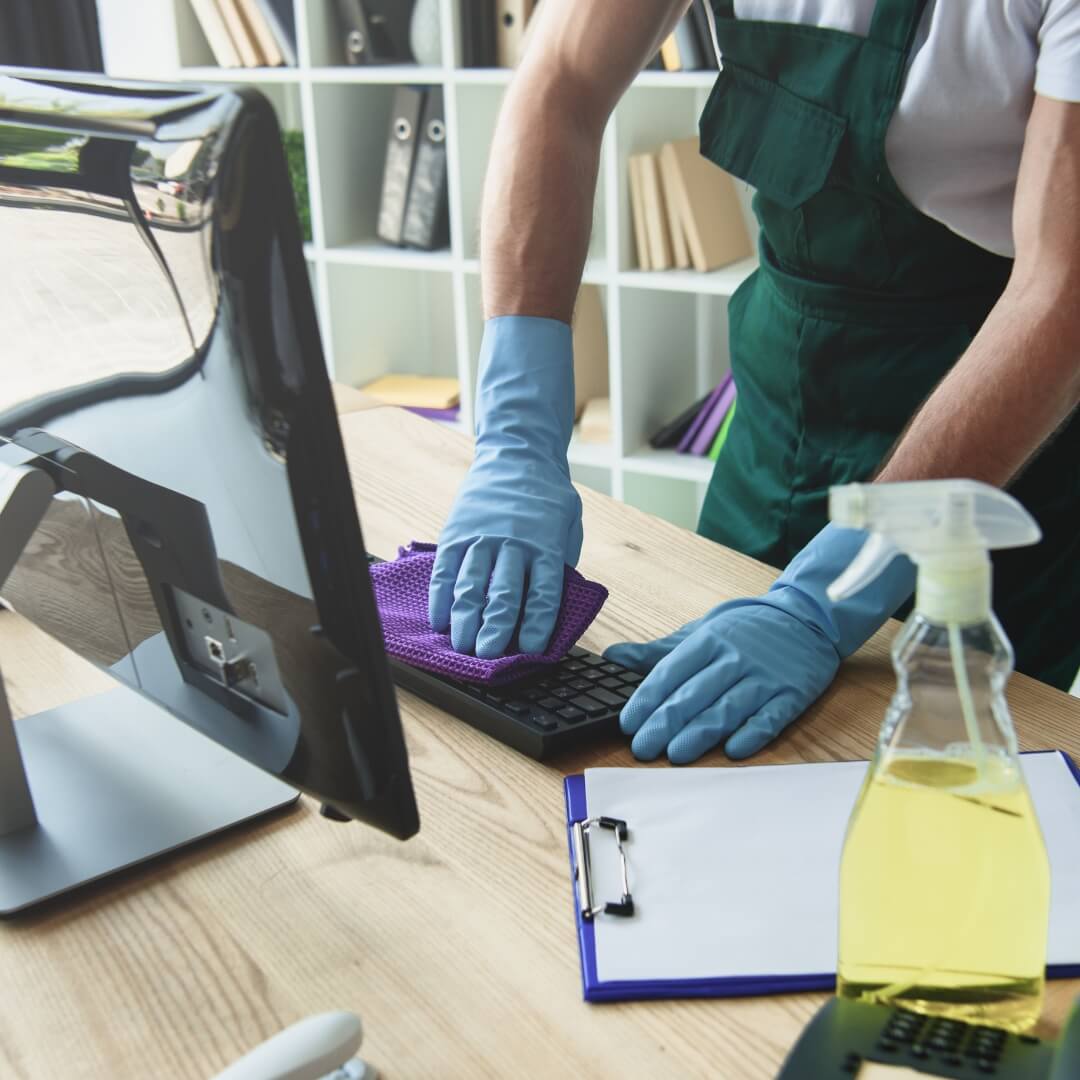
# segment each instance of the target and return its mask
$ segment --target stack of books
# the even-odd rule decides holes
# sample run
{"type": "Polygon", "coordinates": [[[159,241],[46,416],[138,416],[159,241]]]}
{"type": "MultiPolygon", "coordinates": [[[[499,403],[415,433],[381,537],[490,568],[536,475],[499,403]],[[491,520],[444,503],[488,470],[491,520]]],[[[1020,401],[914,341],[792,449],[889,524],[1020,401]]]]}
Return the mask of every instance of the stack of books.
{"type": "Polygon", "coordinates": [[[269,67],[296,64],[296,34],[293,0],[191,0],[191,5],[217,64],[222,67],[269,67]]]}
{"type": "Polygon", "coordinates": [[[700,154],[697,135],[664,144],[658,151],[634,154],[629,157],[629,188],[638,268],[643,270],[694,269],[703,273],[753,255],[753,248],[733,178],[700,154]]]}
{"type": "Polygon", "coordinates": [[[458,379],[451,377],[399,374],[384,375],[361,388],[365,394],[383,403],[403,407],[428,418],[446,421],[456,421],[459,415],[460,393],[458,379]]]}
{"type": "Polygon", "coordinates": [[[678,452],[716,460],[726,440],[736,410],[736,387],[730,371],[715,388],[655,434],[650,440],[650,445],[656,449],[673,448],[678,452]]]}
{"type": "Polygon", "coordinates": [[[446,131],[441,86],[413,87],[403,86],[396,90],[390,117],[380,205],[376,230],[379,239],[391,245],[430,250],[446,247],[449,242],[447,195],[446,131]]]}

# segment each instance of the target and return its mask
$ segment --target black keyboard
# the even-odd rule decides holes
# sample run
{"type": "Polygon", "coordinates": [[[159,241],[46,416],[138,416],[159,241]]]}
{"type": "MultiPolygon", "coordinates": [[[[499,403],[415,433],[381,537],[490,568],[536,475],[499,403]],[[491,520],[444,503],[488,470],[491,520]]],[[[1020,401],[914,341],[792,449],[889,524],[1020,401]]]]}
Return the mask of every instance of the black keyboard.
{"type": "Polygon", "coordinates": [[[436,705],[495,738],[532,757],[543,758],[601,736],[616,734],[620,710],[644,677],[577,646],[563,660],[521,679],[495,686],[465,682],[421,670],[393,657],[388,657],[395,684],[436,705]]]}
{"type": "MultiPolygon", "coordinates": [[[[644,676],[579,647],[573,647],[565,658],[512,682],[495,686],[465,682],[416,668],[392,656],[387,656],[395,684],[533,758],[543,758],[601,736],[617,734],[619,713],[644,676]]],[[[369,564],[382,561],[369,554],[369,564]]]]}

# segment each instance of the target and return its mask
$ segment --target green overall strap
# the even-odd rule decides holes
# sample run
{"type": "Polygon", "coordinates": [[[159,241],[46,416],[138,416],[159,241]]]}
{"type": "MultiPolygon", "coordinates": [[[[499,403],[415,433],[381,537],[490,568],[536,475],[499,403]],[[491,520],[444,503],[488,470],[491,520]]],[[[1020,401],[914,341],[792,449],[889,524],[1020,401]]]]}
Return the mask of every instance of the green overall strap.
{"type": "Polygon", "coordinates": [[[928,0],[877,0],[867,38],[882,46],[896,51],[903,58],[903,62],[897,63],[891,77],[887,117],[884,122],[887,127],[900,96],[902,82],[907,66],[906,62],[928,0]]]}
{"type": "Polygon", "coordinates": [[[877,0],[868,33],[867,39],[889,48],[908,54],[928,0],[877,0]]]}

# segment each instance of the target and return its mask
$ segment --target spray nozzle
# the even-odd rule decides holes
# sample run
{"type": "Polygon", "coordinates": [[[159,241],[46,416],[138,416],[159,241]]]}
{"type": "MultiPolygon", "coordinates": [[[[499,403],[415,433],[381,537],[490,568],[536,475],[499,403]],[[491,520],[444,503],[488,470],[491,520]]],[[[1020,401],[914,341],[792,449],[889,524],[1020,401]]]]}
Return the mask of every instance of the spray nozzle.
{"type": "Polygon", "coordinates": [[[830,518],[837,526],[863,529],[872,534],[847,570],[829,586],[828,595],[834,602],[852,595],[871,583],[899,553],[907,555],[920,569],[920,596],[928,596],[935,607],[976,618],[974,609],[989,605],[988,551],[1034,544],[1042,537],[1037,523],[1016,499],[994,487],[970,480],[942,480],[893,484],[849,484],[830,489],[830,518]],[[925,571],[932,570],[932,586],[922,589],[925,571]],[[945,602],[950,595],[957,603],[945,602]]]}

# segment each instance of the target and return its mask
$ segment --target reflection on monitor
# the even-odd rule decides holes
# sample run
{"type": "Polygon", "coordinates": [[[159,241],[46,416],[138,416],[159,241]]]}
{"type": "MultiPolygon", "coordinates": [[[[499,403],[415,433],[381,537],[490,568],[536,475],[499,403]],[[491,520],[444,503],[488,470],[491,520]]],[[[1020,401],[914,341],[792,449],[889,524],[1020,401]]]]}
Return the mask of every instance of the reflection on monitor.
{"type": "Polygon", "coordinates": [[[15,610],[202,734],[326,804],[336,815],[359,818],[404,839],[419,827],[407,759],[319,337],[288,176],[274,113],[258,93],[0,74],[0,315],[6,334],[0,393],[0,469],[33,467],[47,473],[57,493],[6,582],[0,565],[0,592],[15,610]]]}

